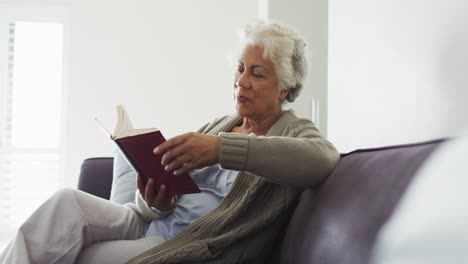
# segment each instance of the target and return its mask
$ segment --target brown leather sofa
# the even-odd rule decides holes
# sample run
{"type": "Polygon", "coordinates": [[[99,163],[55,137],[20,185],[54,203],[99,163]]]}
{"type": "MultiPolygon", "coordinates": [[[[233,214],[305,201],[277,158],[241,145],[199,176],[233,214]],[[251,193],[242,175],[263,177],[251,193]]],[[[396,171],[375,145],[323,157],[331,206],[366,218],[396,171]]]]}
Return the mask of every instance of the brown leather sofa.
{"type": "MultiPolygon", "coordinates": [[[[443,140],[435,140],[427,142],[386,147],[356,150],[342,155],[341,159],[337,166],[322,185],[313,189],[307,189],[301,194],[297,206],[292,213],[289,224],[285,226],[282,236],[278,238],[277,248],[273,251],[271,263],[290,263],[299,264],[303,263],[336,264],[346,263],[359,264],[368,263],[376,237],[380,229],[391,216],[398,202],[420,166],[431,153],[443,140]]],[[[85,160],[82,165],[78,188],[82,190],[109,200],[112,178],[112,158],[93,158],[85,160]]]]}

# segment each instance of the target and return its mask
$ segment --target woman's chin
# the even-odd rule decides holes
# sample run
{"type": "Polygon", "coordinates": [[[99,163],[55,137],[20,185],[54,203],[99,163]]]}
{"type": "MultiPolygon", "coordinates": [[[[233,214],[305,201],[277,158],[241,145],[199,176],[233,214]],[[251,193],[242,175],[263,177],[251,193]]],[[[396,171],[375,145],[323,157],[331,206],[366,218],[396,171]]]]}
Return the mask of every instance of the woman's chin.
{"type": "Polygon", "coordinates": [[[244,108],[244,107],[237,105],[236,106],[237,115],[238,115],[242,117],[246,117],[250,115],[251,114],[251,110],[250,112],[249,110],[244,108]]]}

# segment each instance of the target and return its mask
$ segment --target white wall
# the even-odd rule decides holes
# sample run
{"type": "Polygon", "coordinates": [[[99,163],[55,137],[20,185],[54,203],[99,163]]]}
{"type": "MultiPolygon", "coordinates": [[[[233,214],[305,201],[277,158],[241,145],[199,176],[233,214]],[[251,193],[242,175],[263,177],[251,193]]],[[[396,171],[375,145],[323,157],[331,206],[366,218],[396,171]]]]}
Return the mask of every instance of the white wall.
{"type": "Polygon", "coordinates": [[[113,129],[115,118],[115,104],[124,103],[133,119],[135,126],[142,127],[154,126],[161,128],[166,137],[193,130],[217,116],[233,113],[232,94],[232,77],[235,68],[228,65],[227,54],[234,48],[238,30],[242,25],[256,17],[258,12],[258,2],[249,0],[231,1],[205,0],[176,0],[170,1],[154,0],[125,1],[121,0],[78,0],[73,2],[71,17],[70,64],[70,80],[68,94],[66,164],[67,185],[75,186],[80,164],[84,158],[96,156],[108,156],[112,154],[113,145],[100,130],[91,118],[96,114],[104,124],[113,129]]]}
{"type": "Polygon", "coordinates": [[[289,106],[294,109],[299,116],[306,117],[314,120],[323,135],[327,135],[327,44],[328,11],[327,13],[328,4],[328,0],[296,0],[292,1],[274,0],[268,0],[268,16],[273,19],[286,23],[294,27],[306,40],[308,45],[307,48],[309,52],[309,73],[308,80],[301,94],[296,101],[289,106]],[[312,115],[312,99],[316,97],[319,101],[318,105],[319,109],[318,113],[318,117],[312,115]]]}
{"type": "Polygon", "coordinates": [[[231,83],[233,70],[226,61],[227,54],[234,45],[237,28],[256,17],[270,17],[290,24],[304,34],[312,51],[310,80],[297,102],[291,105],[299,115],[311,117],[311,98],[316,97],[321,100],[320,129],[343,151],[364,147],[410,142],[452,135],[467,121],[468,107],[463,103],[468,96],[468,21],[466,17],[468,2],[461,0],[438,1],[434,0],[355,0],[296,0],[292,1],[268,0],[219,1],[215,0],[176,0],[172,1],[152,0],[125,1],[121,0],[0,0],[4,4],[71,4],[68,80],[66,122],[66,176],[68,185],[75,187],[79,166],[84,158],[96,156],[110,156],[113,146],[91,119],[95,115],[112,130],[115,119],[115,105],[122,102],[126,105],[137,126],[156,126],[162,128],[168,137],[194,128],[216,116],[233,112],[231,83]],[[329,30],[327,43],[327,16],[329,30]]]}
{"type": "Polygon", "coordinates": [[[453,135],[467,122],[468,106],[465,102],[468,97],[468,22],[467,18],[468,2],[464,0],[399,0],[395,1],[383,0],[329,0],[329,80],[328,133],[329,139],[337,145],[341,152],[357,148],[418,141],[453,135]]]}
{"type": "MultiPolygon", "coordinates": [[[[125,104],[137,127],[155,126],[160,128],[167,137],[193,130],[217,116],[234,113],[231,83],[234,70],[227,57],[236,45],[238,28],[258,17],[270,17],[292,25],[304,34],[311,46],[313,60],[311,80],[295,103],[286,107],[295,109],[300,116],[311,117],[311,102],[313,94],[322,100],[321,120],[325,120],[326,100],[326,0],[315,1],[295,0],[286,5],[279,0],[248,0],[234,1],[200,0],[196,1],[186,0],[165,1],[159,0],[120,1],[100,0],[75,0],[71,12],[70,71],[68,97],[66,148],[66,184],[75,187],[80,164],[84,158],[111,155],[113,146],[92,120],[94,114],[112,130],[115,119],[115,105],[119,103],[125,104]]],[[[326,122],[322,121],[321,128],[326,131],[326,122]]]]}

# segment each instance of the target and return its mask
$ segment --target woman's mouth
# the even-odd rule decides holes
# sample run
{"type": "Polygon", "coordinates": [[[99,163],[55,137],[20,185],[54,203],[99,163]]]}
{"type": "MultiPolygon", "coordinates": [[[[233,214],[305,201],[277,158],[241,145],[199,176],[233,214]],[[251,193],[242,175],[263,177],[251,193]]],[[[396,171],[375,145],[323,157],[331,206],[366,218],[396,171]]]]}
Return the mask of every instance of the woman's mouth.
{"type": "Polygon", "coordinates": [[[242,96],[237,96],[237,101],[241,103],[243,103],[248,101],[250,100],[246,97],[242,96]]]}

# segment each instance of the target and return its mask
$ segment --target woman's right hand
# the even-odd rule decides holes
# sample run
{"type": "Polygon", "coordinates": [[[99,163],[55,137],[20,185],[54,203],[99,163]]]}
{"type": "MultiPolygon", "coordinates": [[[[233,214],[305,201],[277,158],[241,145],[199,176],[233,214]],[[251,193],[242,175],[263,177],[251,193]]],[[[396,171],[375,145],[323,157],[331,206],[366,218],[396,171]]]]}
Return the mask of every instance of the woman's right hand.
{"type": "Polygon", "coordinates": [[[146,202],[149,207],[152,207],[162,211],[169,210],[173,208],[175,201],[175,195],[167,194],[167,188],[165,185],[161,185],[159,193],[155,193],[154,188],[154,179],[149,179],[145,187],[143,183],[141,176],[137,173],[137,185],[140,193],[142,197],[146,202]]]}

